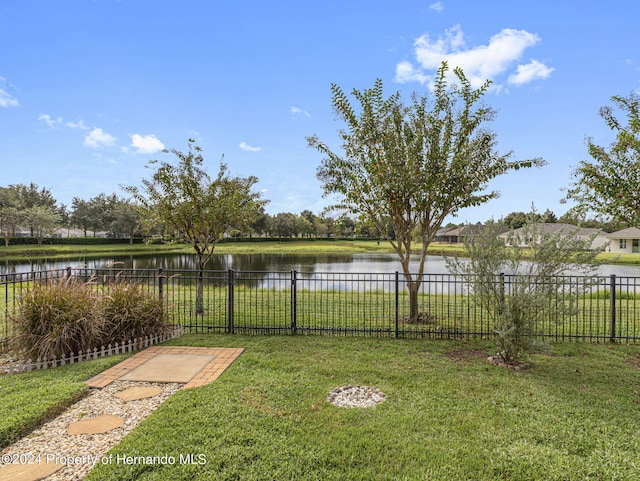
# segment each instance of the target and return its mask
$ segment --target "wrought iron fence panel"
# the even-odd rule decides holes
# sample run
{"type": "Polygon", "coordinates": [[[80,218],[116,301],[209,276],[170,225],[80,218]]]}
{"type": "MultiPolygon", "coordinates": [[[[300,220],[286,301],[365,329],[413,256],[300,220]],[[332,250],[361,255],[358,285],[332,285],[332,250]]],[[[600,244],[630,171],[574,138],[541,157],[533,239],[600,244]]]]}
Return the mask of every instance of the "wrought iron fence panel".
{"type": "MultiPolygon", "coordinates": [[[[216,271],[119,269],[115,266],[107,269],[70,268],[41,272],[0,275],[0,347],[5,348],[13,333],[12,317],[16,314],[21,296],[37,282],[51,282],[60,278],[89,283],[98,295],[107,295],[115,282],[135,282],[164,300],[168,317],[173,324],[182,326],[187,332],[205,332],[351,335],[420,338],[489,338],[494,336],[496,308],[474,291],[472,278],[447,274],[424,274],[415,298],[417,315],[412,316],[409,282],[402,273],[338,273],[295,271],[272,272],[254,271],[216,271]]],[[[608,341],[636,342],[640,339],[640,277],[601,276],[595,279],[577,276],[562,276],[532,284],[530,279],[505,274],[494,277],[491,292],[503,295],[506,300],[529,282],[529,288],[552,293],[539,308],[534,335],[542,340],[603,342],[608,341]]]]}

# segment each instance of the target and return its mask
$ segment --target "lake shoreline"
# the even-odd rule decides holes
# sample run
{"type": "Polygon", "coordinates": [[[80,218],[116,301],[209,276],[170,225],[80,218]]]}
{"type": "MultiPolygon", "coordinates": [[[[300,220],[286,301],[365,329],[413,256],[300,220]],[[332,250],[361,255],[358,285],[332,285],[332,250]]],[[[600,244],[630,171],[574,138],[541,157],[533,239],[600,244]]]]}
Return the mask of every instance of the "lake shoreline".
{"type": "MultiPolygon", "coordinates": [[[[193,248],[188,244],[174,243],[143,245],[139,244],[49,245],[44,246],[28,245],[4,246],[0,247],[0,263],[23,264],[64,261],[77,262],[94,259],[113,257],[143,257],[174,254],[194,254],[193,248]]],[[[213,255],[260,254],[313,255],[351,254],[370,253],[395,254],[389,241],[365,240],[314,240],[260,241],[225,242],[217,245],[213,255]]],[[[429,256],[465,257],[464,246],[457,244],[431,243],[428,252],[429,256]]],[[[597,258],[602,262],[607,264],[635,266],[640,264],[640,255],[627,254],[617,255],[609,253],[602,253],[597,258]]],[[[417,244],[412,252],[418,252],[421,244],[417,244]]]]}

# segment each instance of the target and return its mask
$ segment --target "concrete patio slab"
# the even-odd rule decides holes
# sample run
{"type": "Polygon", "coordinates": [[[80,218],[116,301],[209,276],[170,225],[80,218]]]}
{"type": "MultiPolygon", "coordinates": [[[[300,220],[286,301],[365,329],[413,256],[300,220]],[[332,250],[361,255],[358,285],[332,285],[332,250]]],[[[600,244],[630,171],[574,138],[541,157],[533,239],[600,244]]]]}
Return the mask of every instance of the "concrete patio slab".
{"type": "Polygon", "coordinates": [[[244,348],[214,348],[171,346],[152,346],[142,351],[86,381],[87,385],[92,388],[102,388],[116,380],[128,380],[158,382],[174,382],[185,383],[184,388],[206,385],[218,378],[243,352],[244,348]],[[143,367],[148,361],[153,361],[147,367],[143,367]],[[173,381],[169,380],[178,378],[182,380],[173,381]],[[158,360],[154,361],[157,356],[161,356],[158,360]],[[162,380],[157,380],[162,375],[162,380]],[[142,368],[133,374],[138,368],[142,368]],[[167,354],[172,356],[162,356],[167,354]],[[155,380],[150,378],[155,376],[155,380]]]}
{"type": "Polygon", "coordinates": [[[128,381],[166,382],[187,383],[208,364],[213,360],[214,356],[201,354],[157,354],[156,356],[122,376],[119,380],[128,381]]]}

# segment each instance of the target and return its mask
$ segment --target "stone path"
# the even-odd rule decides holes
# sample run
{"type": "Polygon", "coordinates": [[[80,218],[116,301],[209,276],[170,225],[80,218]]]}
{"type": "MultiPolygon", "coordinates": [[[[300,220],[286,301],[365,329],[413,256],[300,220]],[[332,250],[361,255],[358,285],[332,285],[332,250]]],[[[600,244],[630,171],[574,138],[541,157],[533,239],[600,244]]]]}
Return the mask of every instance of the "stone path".
{"type": "Polygon", "coordinates": [[[1,452],[0,481],[62,481],[81,480],[95,464],[110,461],[103,455],[173,393],[180,389],[201,386],[214,381],[242,353],[243,349],[154,346],[142,351],[87,381],[87,385],[93,388],[88,396],[72,406],[62,414],[1,452]],[[7,464],[7,455],[13,462],[7,464]]]}

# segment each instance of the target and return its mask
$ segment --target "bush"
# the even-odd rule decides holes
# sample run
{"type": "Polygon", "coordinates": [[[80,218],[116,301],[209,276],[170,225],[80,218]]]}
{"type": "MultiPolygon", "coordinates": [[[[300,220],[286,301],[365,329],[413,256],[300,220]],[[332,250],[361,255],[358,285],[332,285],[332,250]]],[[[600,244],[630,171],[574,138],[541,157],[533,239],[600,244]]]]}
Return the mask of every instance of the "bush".
{"type": "Polygon", "coordinates": [[[108,286],[108,291],[103,298],[102,314],[104,319],[106,336],[105,345],[124,342],[134,339],[154,336],[168,333],[170,327],[165,318],[162,299],[148,292],[142,284],[120,280],[108,286]]]}
{"type": "Polygon", "coordinates": [[[36,359],[51,360],[65,357],[72,353],[86,352],[110,344],[166,333],[170,328],[164,313],[162,300],[147,291],[138,283],[121,280],[106,286],[101,294],[93,281],[81,282],[72,278],[38,281],[20,298],[17,312],[12,317],[16,335],[11,346],[26,359],[36,359]]]}
{"type": "Polygon", "coordinates": [[[532,211],[519,235],[512,231],[508,237],[508,244],[521,247],[507,248],[499,236],[503,229],[502,224],[490,221],[478,236],[465,242],[467,260],[447,259],[447,266],[454,275],[461,276],[472,294],[473,301],[485,311],[493,321],[498,355],[506,364],[517,364],[522,356],[533,350],[540,344],[536,338],[537,323],[552,320],[559,323],[565,315],[572,315],[574,308],[570,298],[585,294],[597,281],[595,273],[597,251],[589,250],[593,238],[584,239],[577,236],[577,228],[566,232],[561,230],[551,233],[545,232],[532,211]],[[583,275],[583,283],[577,284],[558,282],[558,278],[570,273],[583,275]],[[504,273],[508,275],[506,285],[504,273]]]}
{"type": "Polygon", "coordinates": [[[17,335],[14,341],[14,347],[19,351],[23,351],[26,359],[54,359],[66,356],[71,352],[86,351],[96,346],[104,335],[102,319],[99,315],[98,298],[92,287],[91,283],[81,282],[71,279],[57,279],[35,283],[20,299],[17,313],[12,318],[17,335]]]}

